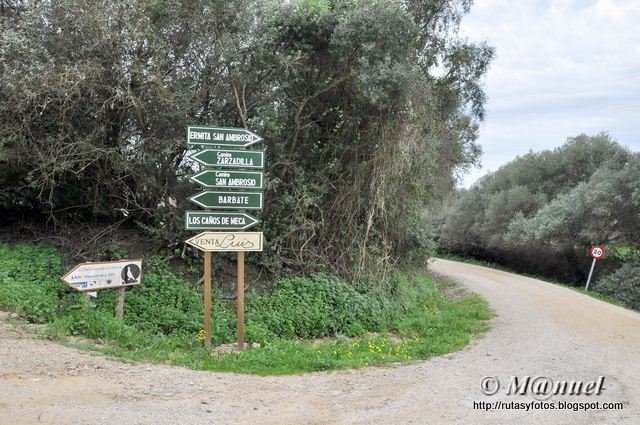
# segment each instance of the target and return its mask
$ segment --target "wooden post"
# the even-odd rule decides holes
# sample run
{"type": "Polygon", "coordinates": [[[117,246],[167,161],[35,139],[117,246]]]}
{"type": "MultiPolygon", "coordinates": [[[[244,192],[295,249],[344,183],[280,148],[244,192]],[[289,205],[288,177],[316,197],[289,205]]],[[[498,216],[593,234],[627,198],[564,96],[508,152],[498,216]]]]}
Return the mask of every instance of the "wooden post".
{"type": "Polygon", "coordinates": [[[125,292],[126,288],[125,287],[121,287],[119,288],[118,289],[118,297],[115,311],[115,315],[116,319],[121,320],[123,319],[124,307],[125,296],[125,292]]]}
{"type": "Polygon", "coordinates": [[[204,251],[204,321],[205,339],[204,343],[206,348],[211,348],[211,279],[212,275],[211,270],[212,263],[211,259],[212,255],[211,252],[204,251]]]}
{"type": "Polygon", "coordinates": [[[89,305],[90,296],[89,296],[88,292],[84,292],[82,293],[83,303],[83,309],[86,311],[84,312],[88,311],[89,305]]]}
{"type": "Polygon", "coordinates": [[[241,351],[244,347],[244,256],[245,252],[239,251],[237,254],[237,320],[238,332],[237,349],[241,351]]]}

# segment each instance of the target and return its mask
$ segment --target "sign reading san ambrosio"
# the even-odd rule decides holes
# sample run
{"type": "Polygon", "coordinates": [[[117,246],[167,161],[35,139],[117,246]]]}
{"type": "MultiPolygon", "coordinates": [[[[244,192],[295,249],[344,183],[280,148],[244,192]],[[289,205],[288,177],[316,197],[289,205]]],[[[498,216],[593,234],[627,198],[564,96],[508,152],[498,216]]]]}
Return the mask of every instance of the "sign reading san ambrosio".
{"type": "Polygon", "coordinates": [[[207,188],[250,189],[263,189],[263,172],[247,171],[217,170],[205,170],[191,177],[191,180],[207,188]]]}

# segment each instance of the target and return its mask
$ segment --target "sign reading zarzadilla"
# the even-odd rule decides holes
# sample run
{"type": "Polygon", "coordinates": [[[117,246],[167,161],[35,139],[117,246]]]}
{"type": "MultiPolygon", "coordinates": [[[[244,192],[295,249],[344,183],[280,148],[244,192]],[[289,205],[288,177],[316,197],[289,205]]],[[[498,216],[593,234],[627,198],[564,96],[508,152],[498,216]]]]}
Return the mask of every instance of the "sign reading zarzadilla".
{"type": "Polygon", "coordinates": [[[189,157],[205,166],[228,168],[247,168],[260,169],[264,168],[264,151],[260,151],[219,149],[204,149],[193,154],[189,157]]]}
{"type": "Polygon", "coordinates": [[[264,140],[260,136],[246,129],[240,128],[208,127],[189,126],[187,129],[187,144],[225,146],[242,147],[246,147],[264,140]]]}

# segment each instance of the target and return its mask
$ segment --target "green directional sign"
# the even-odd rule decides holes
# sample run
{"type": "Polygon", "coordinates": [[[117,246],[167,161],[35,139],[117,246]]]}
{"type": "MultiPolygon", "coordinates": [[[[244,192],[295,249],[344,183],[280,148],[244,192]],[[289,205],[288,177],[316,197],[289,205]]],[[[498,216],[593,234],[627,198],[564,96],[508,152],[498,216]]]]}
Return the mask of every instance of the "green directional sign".
{"type": "Polygon", "coordinates": [[[260,136],[244,128],[230,128],[202,126],[187,126],[187,143],[191,145],[195,144],[199,145],[226,146],[237,147],[246,147],[264,140],[260,136]]]}
{"type": "Polygon", "coordinates": [[[205,170],[191,177],[191,180],[196,182],[205,187],[210,188],[253,189],[263,189],[263,172],[247,171],[217,170],[205,170]]]}
{"type": "Polygon", "coordinates": [[[260,169],[264,168],[264,151],[256,150],[239,150],[217,149],[205,149],[190,155],[190,157],[202,165],[207,166],[226,168],[241,168],[260,169]]]}
{"type": "Polygon", "coordinates": [[[245,192],[223,191],[203,191],[189,198],[189,200],[198,205],[205,208],[248,210],[258,210],[263,208],[263,194],[260,192],[245,192]]]}
{"type": "Polygon", "coordinates": [[[198,211],[186,211],[185,222],[185,228],[188,230],[246,230],[262,222],[254,217],[248,214],[240,212],[220,212],[198,211]]]}

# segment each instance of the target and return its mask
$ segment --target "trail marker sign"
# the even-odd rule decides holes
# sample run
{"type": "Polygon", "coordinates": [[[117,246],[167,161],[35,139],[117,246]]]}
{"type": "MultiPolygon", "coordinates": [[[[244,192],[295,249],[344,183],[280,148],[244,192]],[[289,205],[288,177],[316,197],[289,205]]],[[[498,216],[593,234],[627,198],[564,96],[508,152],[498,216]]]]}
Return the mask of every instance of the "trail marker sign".
{"type": "Polygon", "coordinates": [[[187,145],[203,145],[213,147],[200,150],[189,155],[189,158],[205,167],[214,167],[202,171],[190,178],[208,189],[190,197],[190,201],[206,209],[231,210],[237,211],[186,211],[185,228],[189,230],[222,230],[223,232],[204,232],[187,240],[186,243],[204,252],[204,287],[203,285],[205,347],[211,348],[211,281],[213,252],[222,252],[229,251],[237,253],[237,299],[238,349],[242,351],[244,343],[244,272],[245,251],[263,251],[263,232],[230,232],[234,230],[245,230],[258,224],[259,220],[241,210],[262,210],[263,204],[264,174],[259,171],[265,167],[265,150],[230,149],[225,147],[243,148],[262,141],[262,137],[244,128],[233,128],[201,126],[187,126],[187,145]]]}
{"type": "Polygon", "coordinates": [[[262,222],[254,217],[246,213],[240,212],[222,212],[200,211],[186,211],[185,222],[185,229],[190,230],[246,230],[262,222]]]}
{"type": "Polygon", "coordinates": [[[260,169],[264,168],[264,151],[258,150],[242,150],[220,149],[204,149],[190,155],[189,157],[202,165],[206,166],[224,168],[237,168],[260,169]]]}
{"type": "Polygon", "coordinates": [[[71,287],[82,292],[89,292],[104,289],[139,285],[142,277],[142,260],[120,260],[122,261],[81,263],[77,265],[61,278],[62,280],[71,287]]]}
{"type": "Polygon", "coordinates": [[[207,126],[187,126],[187,144],[192,145],[230,146],[233,147],[246,147],[262,141],[263,138],[247,129],[241,128],[209,127],[207,126]]]}
{"type": "Polygon", "coordinates": [[[263,196],[262,192],[245,192],[223,191],[204,191],[190,197],[189,200],[198,205],[205,208],[229,209],[240,210],[259,210],[263,208],[263,196]]]}
{"type": "Polygon", "coordinates": [[[237,252],[258,251],[262,251],[263,247],[263,232],[203,232],[185,242],[205,252],[220,252],[233,251],[237,252]]]}
{"type": "Polygon", "coordinates": [[[251,189],[263,189],[263,173],[254,171],[215,170],[208,170],[201,171],[201,172],[191,177],[191,180],[207,188],[251,189]]]}

